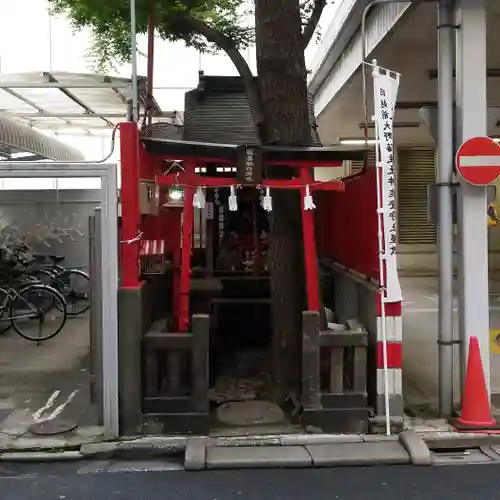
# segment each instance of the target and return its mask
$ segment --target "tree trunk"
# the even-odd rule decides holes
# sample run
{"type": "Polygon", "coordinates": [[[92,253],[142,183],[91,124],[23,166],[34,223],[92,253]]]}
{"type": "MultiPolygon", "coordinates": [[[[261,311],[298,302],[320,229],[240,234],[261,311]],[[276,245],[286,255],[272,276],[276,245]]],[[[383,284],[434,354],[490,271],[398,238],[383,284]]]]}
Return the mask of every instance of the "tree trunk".
{"type": "MultiPolygon", "coordinates": [[[[259,95],[264,117],[264,125],[260,130],[262,144],[306,146],[311,144],[311,133],[309,121],[304,45],[298,0],[255,0],[257,62],[259,95]]],[[[273,342],[273,376],[276,393],[272,395],[275,402],[281,402],[292,389],[296,388],[299,380],[301,333],[301,313],[305,305],[304,296],[304,275],[301,209],[301,196],[297,190],[273,190],[273,210],[270,214],[270,257],[273,342]]],[[[297,173],[285,167],[275,167],[267,173],[272,177],[290,177],[297,173]]]]}

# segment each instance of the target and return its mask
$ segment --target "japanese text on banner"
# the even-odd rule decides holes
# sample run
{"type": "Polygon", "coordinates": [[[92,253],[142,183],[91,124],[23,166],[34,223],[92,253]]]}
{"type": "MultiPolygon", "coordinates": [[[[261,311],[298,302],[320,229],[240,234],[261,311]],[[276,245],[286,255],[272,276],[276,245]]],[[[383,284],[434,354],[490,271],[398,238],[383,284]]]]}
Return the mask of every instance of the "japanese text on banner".
{"type": "Polygon", "coordinates": [[[381,184],[381,207],[383,211],[383,250],[386,273],[385,280],[387,302],[397,302],[403,300],[397,270],[396,244],[397,240],[396,199],[395,191],[396,187],[396,180],[394,158],[393,119],[399,83],[399,76],[393,77],[387,72],[381,73],[380,68],[376,67],[373,72],[374,86],[375,125],[377,145],[379,149],[378,160],[381,165],[381,173],[379,177],[381,184]]]}

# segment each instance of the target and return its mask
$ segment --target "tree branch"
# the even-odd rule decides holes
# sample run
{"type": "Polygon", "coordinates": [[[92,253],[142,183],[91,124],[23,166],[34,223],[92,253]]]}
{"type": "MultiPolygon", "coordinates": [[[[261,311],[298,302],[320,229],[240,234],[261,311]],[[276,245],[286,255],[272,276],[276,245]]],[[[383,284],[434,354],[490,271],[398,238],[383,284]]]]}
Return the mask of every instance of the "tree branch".
{"type": "Polygon", "coordinates": [[[253,121],[258,133],[264,123],[264,116],[262,109],[257,87],[254,77],[249,66],[231,39],[225,36],[216,29],[197,19],[189,17],[185,20],[190,27],[204,37],[210,42],[215,44],[226,53],[233,63],[243,80],[246,90],[253,121]]]}
{"type": "Polygon", "coordinates": [[[311,40],[318,25],[321,16],[324,9],[326,5],[326,0],[315,0],[313,9],[311,14],[307,22],[303,31],[304,49],[308,46],[311,40]]]}

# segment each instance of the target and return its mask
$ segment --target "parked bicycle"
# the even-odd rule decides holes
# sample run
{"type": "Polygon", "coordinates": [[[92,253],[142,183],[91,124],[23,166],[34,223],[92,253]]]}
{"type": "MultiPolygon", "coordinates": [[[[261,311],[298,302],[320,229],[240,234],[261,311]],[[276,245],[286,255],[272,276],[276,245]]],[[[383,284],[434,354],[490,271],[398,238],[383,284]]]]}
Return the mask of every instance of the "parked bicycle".
{"type": "Polygon", "coordinates": [[[12,255],[17,262],[27,267],[26,275],[37,279],[41,282],[54,288],[64,296],[67,306],[67,315],[72,316],[81,315],[90,308],[90,276],[85,272],[79,269],[71,268],[65,268],[62,264],[66,258],[62,256],[35,254],[30,254],[27,246],[18,246],[12,250],[12,255]]]}
{"type": "Polygon", "coordinates": [[[0,333],[5,333],[12,327],[17,334],[30,341],[39,342],[48,340],[56,336],[63,328],[67,319],[66,301],[63,295],[52,287],[37,281],[26,275],[26,269],[17,267],[15,262],[3,262],[0,267],[0,278],[2,282],[7,284],[0,285],[0,333]]]}

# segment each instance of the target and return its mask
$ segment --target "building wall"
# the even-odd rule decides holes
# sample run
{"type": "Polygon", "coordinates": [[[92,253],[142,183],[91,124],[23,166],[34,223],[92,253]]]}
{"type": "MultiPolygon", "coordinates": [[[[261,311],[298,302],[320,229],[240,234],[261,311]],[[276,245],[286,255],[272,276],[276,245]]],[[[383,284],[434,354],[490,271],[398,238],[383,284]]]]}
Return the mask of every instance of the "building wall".
{"type": "MultiPolygon", "coordinates": [[[[437,101],[437,79],[431,77],[429,72],[436,69],[437,37],[436,28],[437,24],[435,4],[424,1],[414,10],[408,12],[368,57],[377,59],[378,64],[401,74],[397,103],[432,103],[437,101]]],[[[335,144],[342,138],[363,138],[363,132],[361,127],[365,114],[361,73],[358,68],[361,61],[359,51],[354,55],[356,42],[353,40],[327,78],[330,88],[326,90],[327,84],[315,96],[315,101],[320,135],[324,144],[335,144]]],[[[428,128],[423,123],[417,109],[407,106],[396,110],[395,123],[407,122],[413,126],[395,128],[396,147],[411,147],[430,146],[434,143],[428,128]]],[[[423,243],[398,243],[399,267],[410,270],[437,270],[436,244],[427,242],[423,243]]],[[[488,39],[487,62],[489,69],[499,68],[500,56],[498,49],[498,17],[492,12],[488,19],[488,39]]],[[[491,269],[500,269],[500,227],[490,229],[489,249],[491,269]]],[[[487,82],[488,104],[493,107],[500,106],[500,88],[497,77],[491,76],[487,82]]],[[[371,76],[368,70],[367,79],[368,117],[373,109],[373,94],[371,76]]],[[[380,28],[388,20],[387,16],[373,13],[374,23],[380,28]]],[[[488,135],[500,137],[500,128],[492,121],[489,125],[488,135]]],[[[402,193],[398,193],[398,202],[401,202],[402,193]]],[[[367,31],[367,40],[373,36],[367,31]]],[[[497,206],[500,202],[497,189],[497,206]]],[[[489,5],[494,8],[494,1],[489,5]]],[[[495,184],[500,188],[500,181],[495,184]]]]}
{"type": "MultiPolygon", "coordinates": [[[[400,269],[408,272],[419,271],[436,273],[438,266],[436,240],[436,235],[427,219],[427,201],[425,192],[427,183],[436,182],[431,170],[435,171],[435,162],[432,169],[425,168],[425,176],[421,176],[421,172],[415,172],[415,179],[413,188],[406,183],[404,187],[400,183],[401,175],[408,175],[408,171],[401,173],[401,156],[416,155],[418,151],[423,151],[423,161],[430,162],[431,151],[435,148],[432,142],[428,140],[427,143],[399,143],[396,149],[395,159],[398,173],[397,205],[399,213],[398,242],[398,264],[400,269]],[[406,222],[406,224],[413,223],[415,227],[402,228],[401,224],[406,222]],[[416,215],[410,218],[409,215],[416,215]]],[[[315,180],[324,181],[345,176],[358,167],[347,162],[341,168],[315,168],[315,180]]],[[[490,268],[494,270],[500,269],[500,226],[490,229],[489,251],[490,257],[490,268]]],[[[500,179],[495,182],[497,189],[496,205],[500,208],[500,179]]],[[[422,163],[417,161],[412,167],[422,169],[422,163]]]]}

